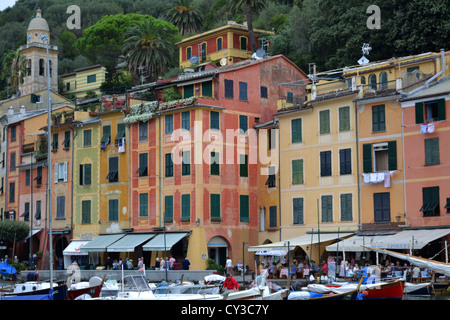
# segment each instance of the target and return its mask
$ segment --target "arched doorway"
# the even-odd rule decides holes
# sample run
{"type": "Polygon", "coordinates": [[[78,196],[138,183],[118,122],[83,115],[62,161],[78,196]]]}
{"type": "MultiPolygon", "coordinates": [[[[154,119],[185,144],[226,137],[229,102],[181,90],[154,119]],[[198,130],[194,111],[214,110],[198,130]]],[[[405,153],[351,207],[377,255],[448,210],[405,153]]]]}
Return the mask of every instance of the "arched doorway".
{"type": "Polygon", "coordinates": [[[219,236],[212,237],[209,241],[207,245],[208,249],[209,258],[214,259],[218,265],[220,265],[225,266],[227,255],[228,257],[228,242],[223,237],[219,236]]]}
{"type": "Polygon", "coordinates": [[[57,269],[62,269],[64,265],[64,261],[63,250],[68,246],[68,242],[66,237],[63,234],[56,239],[54,247],[55,265],[57,269]]]}

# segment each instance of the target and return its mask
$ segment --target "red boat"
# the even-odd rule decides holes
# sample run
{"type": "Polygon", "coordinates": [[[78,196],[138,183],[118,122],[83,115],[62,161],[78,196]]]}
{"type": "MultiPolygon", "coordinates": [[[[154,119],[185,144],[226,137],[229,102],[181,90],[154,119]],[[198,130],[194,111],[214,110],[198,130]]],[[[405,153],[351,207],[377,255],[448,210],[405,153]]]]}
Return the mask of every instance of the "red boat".
{"type": "Polygon", "coordinates": [[[97,279],[101,279],[97,277],[93,277],[89,282],[90,283],[80,283],[76,285],[74,285],[67,289],[66,297],[65,300],[74,300],[79,297],[84,295],[88,295],[92,297],[93,298],[98,298],[100,295],[105,278],[104,276],[100,283],[97,279]],[[94,281],[93,278],[97,278],[94,281]]]}
{"type": "Polygon", "coordinates": [[[362,293],[364,296],[363,300],[382,299],[402,299],[405,285],[405,279],[397,279],[392,281],[382,282],[375,284],[367,285],[362,287],[362,293]]]}

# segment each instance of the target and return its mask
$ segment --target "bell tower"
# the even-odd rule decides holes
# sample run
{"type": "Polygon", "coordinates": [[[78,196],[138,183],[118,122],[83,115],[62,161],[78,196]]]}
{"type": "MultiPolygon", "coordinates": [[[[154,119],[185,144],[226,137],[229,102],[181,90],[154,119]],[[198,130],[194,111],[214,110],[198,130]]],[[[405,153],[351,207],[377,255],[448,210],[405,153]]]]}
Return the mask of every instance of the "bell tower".
{"type": "Polygon", "coordinates": [[[51,90],[57,91],[58,67],[58,47],[50,44],[50,30],[47,22],[42,16],[42,12],[39,8],[36,12],[36,16],[30,22],[27,31],[27,44],[22,46],[19,48],[21,53],[26,59],[26,70],[23,78],[23,82],[19,88],[21,95],[27,95],[47,88],[47,72],[50,74],[50,84],[51,90]],[[49,46],[49,60],[50,68],[47,70],[47,55],[46,51],[47,41],[49,46]]]}

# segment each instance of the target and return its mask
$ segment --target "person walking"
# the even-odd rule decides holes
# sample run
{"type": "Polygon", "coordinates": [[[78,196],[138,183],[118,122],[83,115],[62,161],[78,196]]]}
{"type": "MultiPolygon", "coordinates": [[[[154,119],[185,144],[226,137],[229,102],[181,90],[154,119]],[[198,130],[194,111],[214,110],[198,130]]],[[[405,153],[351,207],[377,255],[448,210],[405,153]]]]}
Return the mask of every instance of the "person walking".
{"type": "Polygon", "coordinates": [[[226,264],[226,272],[227,274],[231,274],[233,266],[232,261],[230,257],[227,257],[226,264]]]}
{"type": "Polygon", "coordinates": [[[183,270],[189,270],[190,264],[190,262],[187,257],[186,257],[183,262],[182,264],[183,270]]]}

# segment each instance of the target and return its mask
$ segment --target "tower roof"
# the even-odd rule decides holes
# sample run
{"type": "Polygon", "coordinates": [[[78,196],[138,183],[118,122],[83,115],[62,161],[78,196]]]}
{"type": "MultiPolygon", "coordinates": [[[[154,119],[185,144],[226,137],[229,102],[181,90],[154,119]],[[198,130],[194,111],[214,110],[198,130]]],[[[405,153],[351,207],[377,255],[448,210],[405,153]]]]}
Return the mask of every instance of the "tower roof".
{"type": "Polygon", "coordinates": [[[36,17],[31,20],[28,27],[28,31],[34,30],[45,31],[50,31],[49,28],[47,21],[43,18],[42,17],[42,12],[39,8],[36,12],[36,17]]]}

